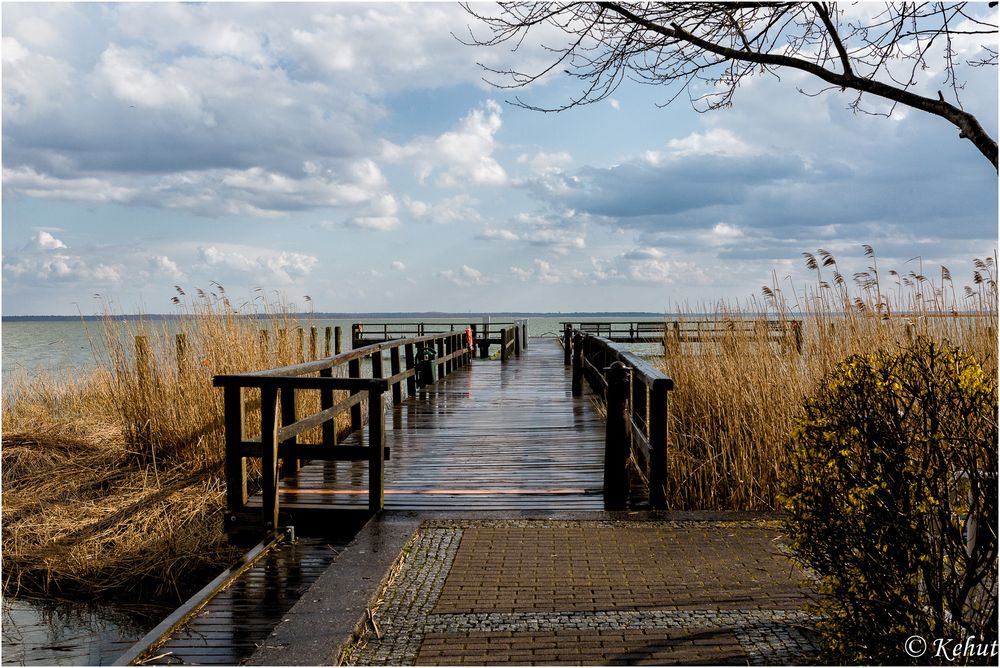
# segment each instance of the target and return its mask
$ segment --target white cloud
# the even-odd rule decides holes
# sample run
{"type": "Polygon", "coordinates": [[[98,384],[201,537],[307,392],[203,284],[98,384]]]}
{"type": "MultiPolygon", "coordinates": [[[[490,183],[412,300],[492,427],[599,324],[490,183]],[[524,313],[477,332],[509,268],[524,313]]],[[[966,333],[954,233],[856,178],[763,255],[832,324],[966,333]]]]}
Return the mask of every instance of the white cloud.
{"type": "MultiPolygon", "coordinates": [[[[509,268],[509,271],[522,282],[527,282],[545,284],[556,284],[566,282],[566,277],[563,273],[557,270],[547,261],[538,258],[534,258],[532,267],[528,268],[513,266],[509,268]]],[[[574,273],[573,278],[579,277],[579,273],[574,273]]]]}
{"type": "Polygon", "coordinates": [[[402,261],[397,260],[390,262],[390,267],[394,270],[399,271],[403,271],[406,269],[406,265],[402,261]]]}
{"type": "Polygon", "coordinates": [[[66,248],[66,245],[47,231],[41,230],[32,238],[32,245],[39,250],[49,250],[62,249],[66,248]]]}
{"type": "Polygon", "coordinates": [[[10,278],[17,279],[27,278],[39,281],[47,281],[52,280],[68,282],[81,281],[103,283],[118,283],[121,279],[122,267],[91,261],[78,256],[64,253],[47,253],[43,254],[25,254],[13,259],[3,258],[3,273],[10,278]]]}
{"type": "Polygon", "coordinates": [[[215,126],[215,118],[203,109],[202,99],[198,91],[185,83],[183,71],[170,66],[156,65],[147,61],[147,53],[137,49],[128,49],[111,44],[102,52],[95,74],[108,85],[115,96],[124,102],[139,108],[166,111],[188,117],[210,126],[215,126]]]}
{"type": "Polygon", "coordinates": [[[517,162],[528,166],[532,173],[540,175],[559,173],[567,166],[572,163],[573,159],[569,153],[564,151],[552,152],[539,151],[533,155],[526,154],[522,154],[517,158],[517,162]]]}
{"type": "Polygon", "coordinates": [[[463,264],[459,270],[443,270],[438,272],[438,275],[454,285],[462,287],[486,285],[493,281],[480,271],[467,265],[463,264]]]}
{"type": "Polygon", "coordinates": [[[409,214],[419,219],[425,219],[436,224],[443,225],[459,223],[468,225],[481,221],[482,217],[479,211],[479,201],[468,194],[462,193],[430,203],[404,196],[403,201],[403,206],[409,214]]]}
{"type": "Polygon", "coordinates": [[[504,185],[507,181],[507,175],[504,169],[492,156],[495,146],[495,135],[502,126],[501,108],[495,101],[489,100],[462,119],[455,130],[446,132],[434,138],[420,138],[406,144],[398,145],[387,140],[382,143],[382,158],[390,162],[408,162],[412,164],[422,182],[436,173],[438,185],[446,187],[462,187],[472,183],[483,185],[504,185]]]}
{"type": "Polygon", "coordinates": [[[109,181],[94,177],[72,178],[61,178],[38,172],[29,167],[3,168],[3,187],[5,191],[23,194],[31,197],[101,203],[102,202],[125,202],[135,197],[136,193],[134,189],[113,184],[109,181]]]}
{"type": "Polygon", "coordinates": [[[253,274],[254,280],[261,284],[275,283],[286,284],[293,282],[293,276],[303,276],[311,273],[318,262],[318,258],[314,256],[284,251],[277,253],[271,251],[255,249],[228,249],[215,246],[207,246],[198,248],[202,261],[210,267],[222,268],[241,273],[253,274]]]}
{"type": "Polygon", "coordinates": [[[479,235],[479,238],[487,240],[516,241],[520,239],[521,237],[513,231],[506,229],[500,229],[488,228],[479,235]]]}
{"type": "Polygon", "coordinates": [[[150,258],[150,262],[155,272],[165,275],[173,279],[180,280],[185,278],[184,273],[179,268],[176,262],[164,255],[157,255],[150,258]]]}

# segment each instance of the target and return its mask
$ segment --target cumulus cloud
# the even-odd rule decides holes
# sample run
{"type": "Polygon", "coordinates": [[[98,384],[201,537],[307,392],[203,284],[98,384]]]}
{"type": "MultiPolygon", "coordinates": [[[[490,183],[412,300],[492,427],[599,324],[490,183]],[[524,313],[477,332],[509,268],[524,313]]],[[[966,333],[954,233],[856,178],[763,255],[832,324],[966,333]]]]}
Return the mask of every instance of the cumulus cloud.
{"type": "Polygon", "coordinates": [[[534,258],[532,266],[528,267],[511,266],[509,269],[510,273],[523,282],[546,284],[556,284],[565,282],[568,278],[577,279],[582,278],[582,274],[577,270],[571,272],[567,275],[553,267],[553,265],[547,261],[538,258],[534,258]]]}
{"type": "Polygon", "coordinates": [[[66,245],[60,240],[56,238],[50,233],[41,229],[33,236],[28,248],[33,248],[39,250],[46,250],[65,249],[66,245]]]}
{"type": "Polygon", "coordinates": [[[439,276],[454,285],[462,287],[487,285],[493,281],[480,271],[472,267],[463,264],[459,270],[444,270],[437,272],[439,276]]]}
{"type": "Polygon", "coordinates": [[[118,283],[121,279],[123,267],[114,265],[91,261],[80,256],[59,252],[40,254],[26,254],[13,258],[3,258],[3,272],[5,276],[15,280],[27,278],[38,281],[51,281],[72,282],[85,281],[89,283],[118,283]]]}
{"type": "Polygon", "coordinates": [[[176,280],[183,280],[186,276],[180,269],[176,262],[164,255],[156,255],[150,258],[150,263],[154,272],[161,274],[176,280]]]}
{"type": "Polygon", "coordinates": [[[303,276],[311,273],[319,260],[315,256],[285,251],[277,252],[254,249],[240,249],[220,248],[216,246],[199,247],[200,257],[207,266],[226,269],[240,273],[253,274],[256,281],[265,285],[270,282],[285,284],[293,282],[293,276],[303,276]]]}
{"type": "Polygon", "coordinates": [[[482,220],[482,216],[479,211],[479,201],[465,192],[454,196],[444,198],[431,203],[406,197],[403,198],[403,205],[407,213],[419,220],[427,220],[434,223],[443,225],[460,223],[465,224],[473,224],[482,220]]]}
{"type": "Polygon", "coordinates": [[[382,158],[390,162],[406,162],[413,165],[422,182],[436,174],[436,182],[443,187],[460,187],[473,183],[483,185],[504,185],[507,181],[507,173],[492,155],[495,147],[495,135],[502,126],[502,110],[495,101],[489,100],[480,107],[471,111],[461,120],[456,129],[437,136],[420,138],[406,144],[398,145],[386,140],[382,148],[382,158]]]}

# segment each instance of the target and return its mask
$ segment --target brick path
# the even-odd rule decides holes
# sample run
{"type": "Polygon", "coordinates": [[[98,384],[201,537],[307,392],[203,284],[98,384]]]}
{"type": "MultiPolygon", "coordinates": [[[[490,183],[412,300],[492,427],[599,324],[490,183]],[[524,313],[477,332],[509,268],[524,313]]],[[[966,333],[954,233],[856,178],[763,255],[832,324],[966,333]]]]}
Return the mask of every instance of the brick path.
{"type": "Polygon", "coordinates": [[[351,664],[437,665],[668,664],[784,664],[807,661],[815,649],[799,629],[810,621],[800,609],[806,598],[798,584],[804,577],[783,555],[774,523],[690,521],[642,522],[612,521],[425,521],[413,542],[397,577],[388,587],[374,615],[375,624],[351,654],[351,664]]]}

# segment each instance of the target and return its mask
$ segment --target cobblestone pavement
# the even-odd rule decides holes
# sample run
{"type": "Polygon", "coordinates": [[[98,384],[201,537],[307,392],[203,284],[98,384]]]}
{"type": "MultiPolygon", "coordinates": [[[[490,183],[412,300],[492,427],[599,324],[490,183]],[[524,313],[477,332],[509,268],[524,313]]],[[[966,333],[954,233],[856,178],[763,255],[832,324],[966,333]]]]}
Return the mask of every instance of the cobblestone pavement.
{"type": "Polygon", "coordinates": [[[807,662],[816,650],[801,629],[811,621],[801,608],[806,599],[798,583],[805,577],[783,556],[776,524],[762,521],[616,521],[470,520],[424,522],[411,544],[401,567],[373,614],[374,623],[349,660],[353,665],[396,665],[709,664],[774,665],[807,662]]]}

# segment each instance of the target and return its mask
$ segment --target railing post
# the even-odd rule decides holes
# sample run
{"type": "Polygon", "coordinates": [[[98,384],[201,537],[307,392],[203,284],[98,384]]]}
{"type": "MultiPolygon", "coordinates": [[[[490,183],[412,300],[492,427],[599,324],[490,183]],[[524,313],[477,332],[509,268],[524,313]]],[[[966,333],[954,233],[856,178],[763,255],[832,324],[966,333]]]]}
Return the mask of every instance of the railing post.
{"type": "Polygon", "coordinates": [[[151,375],[151,353],[148,338],[144,335],[134,336],[135,362],[138,384],[143,387],[150,383],[151,375]]]}
{"type": "Polygon", "coordinates": [[[605,443],[604,482],[604,501],[606,510],[622,510],[626,508],[627,492],[627,468],[631,447],[631,438],[630,419],[628,411],[628,400],[630,381],[630,369],[621,362],[617,361],[604,370],[607,383],[607,413],[605,443]]]}
{"type": "Polygon", "coordinates": [[[277,467],[278,451],[277,432],[278,428],[277,411],[277,390],[272,387],[261,388],[261,437],[262,459],[262,522],[265,534],[275,530],[278,525],[279,506],[278,499],[278,472],[277,467]]]}
{"type": "MultiPolygon", "coordinates": [[[[398,375],[401,370],[399,346],[393,346],[390,351],[390,369],[392,377],[398,375]]],[[[396,380],[392,385],[392,390],[393,404],[398,405],[402,403],[402,388],[401,381],[396,380]]]]}
{"type": "MultiPolygon", "coordinates": [[[[336,445],[336,418],[325,421],[322,425],[322,443],[327,447],[336,445]]],[[[320,407],[322,411],[333,407],[334,403],[334,390],[325,388],[320,391],[320,407]]],[[[328,367],[323,369],[319,372],[320,377],[329,378],[333,378],[333,367],[328,367]]]]}
{"type": "Polygon", "coordinates": [[[564,326],[564,334],[563,338],[564,348],[564,365],[568,367],[571,363],[571,346],[572,342],[571,325],[567,323],[564,326]]]}
{"type": "Polygon", "coordinates": [[[522,349],[527,349],[528,345],[528,320],[526,319],[522,321],[522,349]]]}
{"type": "Polygon", "coordinates": [[[522,347],[521,340],[521,330],[520,323],[516,322],[514,326],[514,340],[515,346],[514,351],[515,355],[520,356],[522,347]]]}
{"type": "Polygon", "coordinates": [[[584,363],[583,358],[583,335],[577,331],[573,339],[572,353],[573,357],[572,370],[572,396],[582,396],[583,392],[582,382],[583,378],[584,363]]]}
{"type": "Polygon", "coordinates": [[[649,498],[650,506],[654,509],[667,509],[667,495],[666,486],[667,482],[668,412],[668,393],[670,386],[670,381],[663,379],[655,379],[650,390],[649,419],[649,439],[650,451],[649,474],[649,498]]]}
{"type": "Polygon", "coordinates": [[[369,510],[374,513],[381,512],[384,506],[384,487],[383,483],[384,469],[384,406],[382,392],[371,390],[368,394],[369,417],[368,434],[369,462],[369,510]]]}
{"type": "MultiPolygon", "coordinates": [[[[444,357],[445,351],[445,342],[444,338],[438,338],[436,342],[437,359],[440,360],[444,357]]],[[[439,362],[437,372],[438,370],[437,376],[439,380],[445,376],[445,365],[443,362],[439,362]]]]}
{"type": "Polygon", "coordinates": [[[483,338],[481,339],[480,350],[480,358],[484,359],[489,357],[489,336],[490,336],[488,323],[483,323],[483,338]]]}
{"type": "MultiPolygon", "coordinates": [[[[414,345],[411,343],[407,343],[404,347],[405,363],[407,371],[414,369],[415,365],[414,345]]],[[[414,396],[416,389],[416,380],[415,375],[411,375],[406,379],[407,387],[407,393],[410,397],[414,396]]]]}
{"type": "MultiPolygon", "coordinates": [[[[297,420],[296,399],[294,387],[287,386],[280,389],[281,426],[285,426],[293,424],[297,420]]],[[[288,458],[282,457],[281,475],[284,476],[297,472],[300,464],[298,458],[288,458]]],[[[281,447],[286,446],[295,445],[298,441],[298,436],[292,436],[279,444],[279,455],[281,447]]]]}
{"type": "Polygon", "coordinates": [[[353,350],[362,346],[361,339],[362,334],[363,330],[363,325],[360,323],[352,323],[351,342],[351,346],[353,350]]]}
{"type": "Polygon", "coordinates": [[[227,504],[226,526],[232,530],[237,519],[237,514],[244,511],[248,498],[246,462],[242,450],[244,415],[244,407],[241,387],[234,385],[228,385],[224,387],[225,465],[227,504]]]}
{"type": "Polygon", "coordinates": [[[450,375],[453,370],[453,362],[450,358],[450,356],[453,350],[454,338],[454,334],[447,334],[443,342],[445,347],[445,356],[449,358],[445,363],[445,375],[450,375]]]}
{"type": "MultiPolygon", "coordinates": [[[[360,404],[356,404],[350,408],[351,422],[351,432],[361,429],[362,425],[361,407],[360,404]]],[[[348,374],[350,378],[360,378],[361,363],[357,358],[348,362],[348,374]]],[[[352,395],[357,393],[356,389],[355,391],[351,391],[352,395]]]]}

